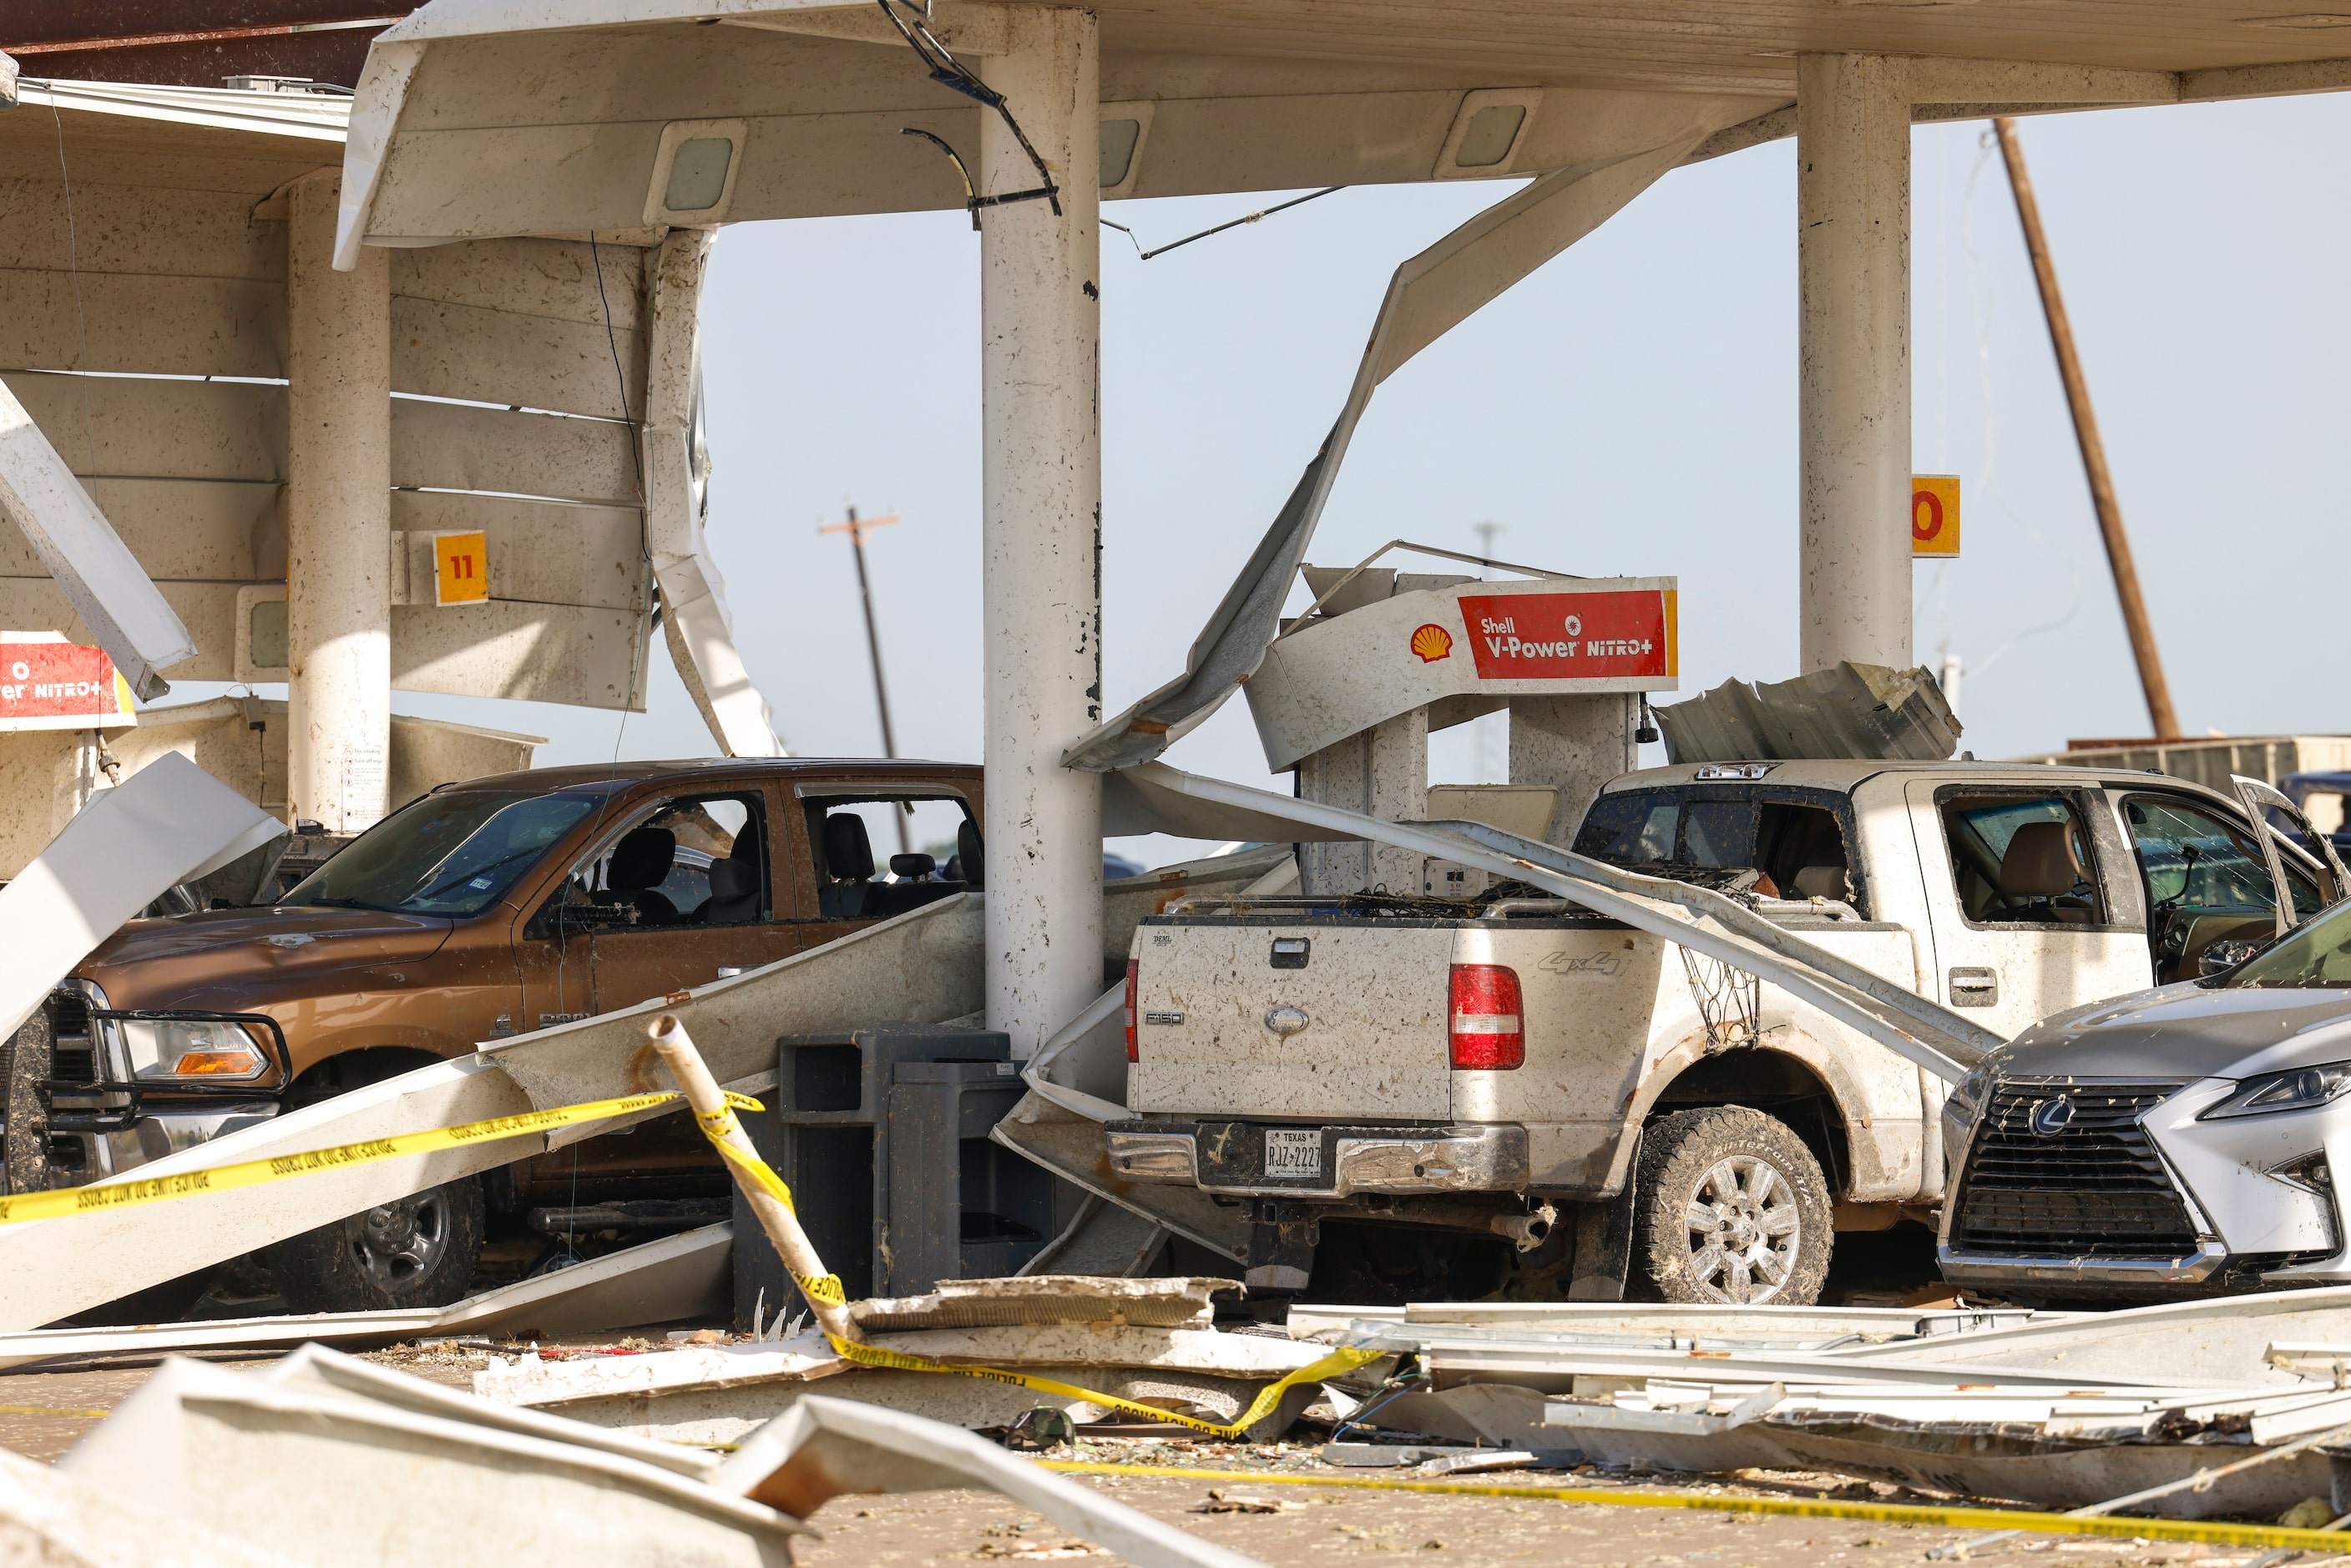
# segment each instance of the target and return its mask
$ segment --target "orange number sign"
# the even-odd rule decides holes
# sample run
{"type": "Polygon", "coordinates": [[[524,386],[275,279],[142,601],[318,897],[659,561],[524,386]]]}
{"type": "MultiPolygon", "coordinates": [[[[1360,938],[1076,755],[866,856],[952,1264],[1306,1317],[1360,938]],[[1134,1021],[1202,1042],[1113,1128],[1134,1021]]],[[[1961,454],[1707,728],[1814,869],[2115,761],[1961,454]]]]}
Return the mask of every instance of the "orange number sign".
{"type": "Polygon", "coordinates": [[[1959,480],[1957,476],[1914,476],[1911,503],[1911,535],[1913,558],[1954,559],[1960,555],[1959,480]]]}
{"type": "Polygon", "coordinates": [[[488,596],[486,534],[480,531],[435,534],[436,604],[444,606],[486,602],[488,596]]]}

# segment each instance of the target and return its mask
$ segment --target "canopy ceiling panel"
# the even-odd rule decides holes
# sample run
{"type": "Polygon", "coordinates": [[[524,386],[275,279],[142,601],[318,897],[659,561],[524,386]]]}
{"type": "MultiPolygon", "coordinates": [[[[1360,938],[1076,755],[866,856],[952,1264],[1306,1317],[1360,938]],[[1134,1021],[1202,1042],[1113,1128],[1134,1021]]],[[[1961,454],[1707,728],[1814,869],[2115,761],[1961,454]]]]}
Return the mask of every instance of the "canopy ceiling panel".
{"type": "MultiPolygon", "coordinates": [[[[1945,6],[1809,0],[1688,0],[1629,6],[1609,0],[1473,0],[1439,6],[1393,0],[1102,0],[1101,76],[1105,114],[1148,103],[1152,120],[1121,194],[1164,195],[1541,172],[1625,158],[1676,141],[1687,124],[1751,120],[1792,102],[1799,51],[1876,50],[1921,57],[1921,117],[2329,89],[2351,84],[2345,44],[2323,26],[2291,26],[2262,0],[1987,0],[1945,6]],[[1475,170],[1439,170],[1466,94],[1478,89],[1532,94],[1526,128],[1504,161],[1475,170]]],[[[916,126],[976,152],[976,108],[928,78],[877,7],[754,0],[434,0],[379,39],[356,103],[342,255],[365,236],[392,245],[492,235],[625,230],[646,223],[664,127],[694,120],[743,120],[736,193],[713,222],[956,206],[964,194],[950,166],[900,129],[916,126]]],[[[1003,32],[996,8],[937,0],[935,31],[982,73],[1003,32]]],[[[1792,116],[1747,140],[1792,134],[1792,116]]]]}

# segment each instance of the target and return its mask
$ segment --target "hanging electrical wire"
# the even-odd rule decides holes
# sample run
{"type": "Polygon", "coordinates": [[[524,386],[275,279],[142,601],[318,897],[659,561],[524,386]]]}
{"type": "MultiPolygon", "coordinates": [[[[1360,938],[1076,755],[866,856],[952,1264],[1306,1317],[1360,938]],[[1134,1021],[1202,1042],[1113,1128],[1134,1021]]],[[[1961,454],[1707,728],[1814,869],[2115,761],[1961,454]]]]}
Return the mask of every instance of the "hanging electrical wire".
{"type": "Polygon", "coordinates": [[[1056,216],[1062,215],[1058,187],[1048,166],[1008,109],[1006,99],[965,65],[929,30],[930,0],[876,0],[886,16],[913,49],[933,80],[996,111],[1035,168],[1041,184],[1027,190],[985,195],[979,193],[966,162],[945,140],[926,131],[903,127],[900,133],[922,137],[938,146],[954,163],[967,192],[967,204],[975,230],[980,227],[979,213],[983,208],[1031,200],[1046,200],[1056,216]]]}
{"type": "Polygon", "coordinates": [[[2082,602],[2080,574],[2071,550],[2045,535],[2011,503],[1997,480],[1998,435],[1992,369],[1996,290],[1975,246],[1972,206],[1980,176],[1997,148],[1997,140],[1989,130],[1980,136],[1978,157],[1969,177],[1962,204],[1962,246],[1977,308],[1978,349],[1983,433],[1979,486],[2022,531],[2029,543],[2056,555],[2065,568],[2070,599],[2064,612],[2054,619],[2031,625],[2012,633],[1969,673],[1979,678],[2021,643],[2032,638],[2062,630],[2074,620],[2082,602]]]}
{"type": "Polygon", "coordinates": [[[1221,224],[1148,251],[1144,251],[1133,230],[1123,225],[1105,219],[1099,220],[1103,226],[1119,230],[1129,237],[1142,261],[1146,261],[1194,242],[1238,226],[1254,224],[1268,216],[1348,188],[1343,185],[1324,188],[1221,224]]]}

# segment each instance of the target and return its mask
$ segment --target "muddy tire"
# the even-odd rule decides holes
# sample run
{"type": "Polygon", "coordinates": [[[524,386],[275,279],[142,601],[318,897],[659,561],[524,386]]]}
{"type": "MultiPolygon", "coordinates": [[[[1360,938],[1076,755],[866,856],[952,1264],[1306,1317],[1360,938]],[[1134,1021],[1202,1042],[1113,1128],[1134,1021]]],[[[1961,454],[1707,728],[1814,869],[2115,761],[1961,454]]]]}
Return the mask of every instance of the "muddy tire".
{"type": "Polygon", "coordinates": [[[26,1019],[0,1051],[6,1063],[0,1070],[0,1114],[5,1114],[5,1139],[0,1139],[0,1162],[5,1162],[5,1192],[20,1194],[45,1190],[48,1186],[47,1113],[37,1086],[52,1074],[53,1040],[50,1009],[46,1002],[26,1019]]]}
{"type": "Polygon", "coordinates": [[[1716,1304],[1812,1304],[1823,1286],[1832,1248],[1832,1207],[1819,1165],[1785,1124],[1750,1107],[1712,1107],[1676,1113],[1646,1129],[1637,1166],[1634,1256],[1666,1302],[1716,1304]]]}
{"type": "Polygon", "coordinates": [[[447,1305],[466,1296],[485,1240],[486,1206],[480,1178],[470,1176],[294,1237],[267,1250],[266,1260],[285,1301],[297,1312],[350,1312],[447,1305]]]}

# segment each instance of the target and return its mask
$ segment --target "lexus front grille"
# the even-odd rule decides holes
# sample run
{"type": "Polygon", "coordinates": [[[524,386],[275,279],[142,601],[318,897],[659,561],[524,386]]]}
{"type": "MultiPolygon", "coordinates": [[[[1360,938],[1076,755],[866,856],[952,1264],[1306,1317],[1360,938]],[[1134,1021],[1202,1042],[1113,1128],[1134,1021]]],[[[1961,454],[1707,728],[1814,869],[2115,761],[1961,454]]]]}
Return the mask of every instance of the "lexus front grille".
{"type": "Polygon", "coordinates": [[[2004,1082],[1995,1086],[1967,1156],[1949,1239],[1953,1250],[1971,1254],[2098,1259],[2171,1259],[2198,1249],[2197,1228],[2168,1172],[2138,1122],[2139,1115],[2182,1087],[2177,1083],[2085,1084],[2004,1082]],[[2070,1103],[2070,1113],[2044,1113],[2036,1131],[2035,1112],[2059,1099],[2070,1103]]]}

